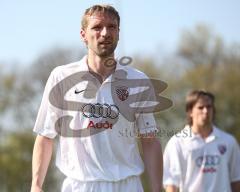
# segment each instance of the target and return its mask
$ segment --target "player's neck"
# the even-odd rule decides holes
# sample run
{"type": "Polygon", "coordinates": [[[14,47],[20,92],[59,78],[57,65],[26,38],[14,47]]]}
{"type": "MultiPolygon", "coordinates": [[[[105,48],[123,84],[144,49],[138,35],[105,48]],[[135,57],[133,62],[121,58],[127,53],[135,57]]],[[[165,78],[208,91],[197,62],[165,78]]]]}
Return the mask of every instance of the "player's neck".
{"type": "Polygon", "coordinates": [[[201,126],[199,125],[194,125],[193,123],[192,127],[191,125],[193,133],[198,134],[204,139],[208,137],[212,132],[213,131],[213,127],[211,123],[209,126],[209,124],[201,126]]]}
{"type": "Polygon", "coordinates": [[[89,69],[90,72],[95,73],[101,77],[102,81],[107,78],[107,77],[113,73],[116,67],[116,65],[112,66],[110,66],[106,64],[107,58],[114,58],[114,54],[110,55],[106,57],[100,57],[90,52],[88,54],[87,62],[89,69]]]}

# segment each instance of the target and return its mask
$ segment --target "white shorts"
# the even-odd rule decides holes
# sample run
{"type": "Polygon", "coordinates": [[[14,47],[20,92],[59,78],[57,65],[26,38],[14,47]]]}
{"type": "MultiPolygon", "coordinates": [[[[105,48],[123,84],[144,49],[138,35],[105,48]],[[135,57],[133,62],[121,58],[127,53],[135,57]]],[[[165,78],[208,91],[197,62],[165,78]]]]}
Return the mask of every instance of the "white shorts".
{"type": "Polygon", "coordinates": [[[69,178],[66,178],[63,183],[61,192],[144,192],[141,182],[141,180],[139,176],[132,176],[125,179],[115,182],[101,181],[87,182],[83,182],[69,178]]]}

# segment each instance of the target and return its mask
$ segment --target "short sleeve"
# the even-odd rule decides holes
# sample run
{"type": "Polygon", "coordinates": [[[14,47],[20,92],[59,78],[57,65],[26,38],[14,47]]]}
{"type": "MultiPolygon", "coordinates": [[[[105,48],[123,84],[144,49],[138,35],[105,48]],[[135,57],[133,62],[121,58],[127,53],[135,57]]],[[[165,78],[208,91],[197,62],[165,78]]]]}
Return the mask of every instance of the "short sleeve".
{"type": "MultiPolygon", "coordinates": [[[[154,111],[152,112],[145,113],[143,112],[136,115],[136,123],[139,131],[141,135],[142,134],[150,133],[155,132],[155,133],[158,132],[158,128],[157,128],[154,116],[154,111]]],[[[137,104],[140,109],[142,107],[146,108],[147,107],[151,108],[152,104],[152,103],[156,103],[156,100],[155,91],[150,79],[144,74],[145,75],[145,79],[147,83],[142,85],[139,85],[138,91],[141,93],[145,90],[147,84],[148,89],[147,94],[145,93],[143,94],[139,94],[139,96],[138,101],[142,101],[138,103],[137,104]]]]}
{"type": "Polygon", "coordinates": [[[55,107],[51,104],[49,99],[49,95],[52,89],[57,83],[54,73],[54,70],[50,75],[47,81],[44,91],[43,96],[38,113],[33,131],[40,135],[45,136],[49,138],[53,138],[56,137],[57,133],[55,129],[55,125],[61,114],[61,110],[55,107]]]}
{"type": "Polygon", "coordinates": [[[175,143],[176,138],[172,137],[167,144],[165,148],[163,158],[164,162],[163,179],[163,183],[164,187],[168,186],[169,185],[174,185],[177,187],[181,186],[180,185],[181,179],[181,166],[180,162],[181,162],[179,151],[177,148],[178,148],[176,141],[175,143]]]}
{"type": "Polygon", "coordinates": [[[139,117],[138,115],[136,123],[139,130],[140,134],[144,134],[152,132],[156,132],[158,131],[155,120],[154,115],[151,113],[146,113],[144,114],[139,114],[139,117]]]}
{"type": "Polygon", "coordinates": [[[239,145],[235,139],[233,138],[234,139],[233,148],[230,160],[230,180],[231,182],[240,181],[240,150],[239,145]]]}

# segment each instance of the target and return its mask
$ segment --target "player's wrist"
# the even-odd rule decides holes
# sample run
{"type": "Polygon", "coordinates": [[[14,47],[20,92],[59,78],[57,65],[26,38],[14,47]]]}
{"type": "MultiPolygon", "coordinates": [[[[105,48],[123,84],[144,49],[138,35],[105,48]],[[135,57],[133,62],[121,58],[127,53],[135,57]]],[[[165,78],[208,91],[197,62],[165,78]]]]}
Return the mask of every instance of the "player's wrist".
{"type": "Polygon", "coordinates": [[[44,192],[40,186],[36,185],[32,185],[31,188],[31,192],[44,192]]]}

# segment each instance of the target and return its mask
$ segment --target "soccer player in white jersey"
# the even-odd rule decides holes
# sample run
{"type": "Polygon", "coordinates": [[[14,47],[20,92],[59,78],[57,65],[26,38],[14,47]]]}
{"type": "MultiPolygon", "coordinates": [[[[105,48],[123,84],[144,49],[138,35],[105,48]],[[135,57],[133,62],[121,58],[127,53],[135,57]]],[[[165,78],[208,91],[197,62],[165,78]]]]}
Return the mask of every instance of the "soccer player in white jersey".
{"type": "Polygon", "coordinates": [[[188,124],[184,129],[184,133],[188,133],[188,137],[179,133],[173,136],[168,142],[164,152],[164,167],[163,184],[167,192],[232,192],[240,192],[240,151],[239,146],[234,137],[216,127],[213,122],[215,112],[214,97],[211,93],[200,90],[194,90],[187,95],[186,100],[186,109],[188,124]]]}
{"type": "Polygon", "coordinates": [[[52,154],[54,140],[57,135],[59,141],[57,150],[56,165],[66,177],[62,186],[62,192],[142,192],[143,190],[140,178],[145,166],[147,171],[153,192],[157,192],[161,191],[162,185],[162,155],[160,143],[154,136],[144,137],[140,138],[143,151],[143,162],[140,156],[137,143],[136,138],[132,136],[122,134],[125,130],[132,131],[137,127],[140,134],[145,134],[156,132],[156,124],[152,113],[131,114],[128,109],[122,114],[124,104],[131,96],[131,92],[126,85],[114,88],[111,84],[114,74],[117,79],[116,71],[123,70],[120,76],[124,76],[128,79],[147,79],[146,75],[128,66],[122,66],[117,63],[106,64],[106,59],[110,58],[114,58],[114,51],[117,45],[119,38],[119,32],[120,18],[117,11],[111,6],[107,5],[95,5],[86,10],[82,20],[82,26],[80,34],[82,39],[85,43],[88,50],[87,54],[81,61],[58,67],[53,70],[46,85],[41,104],[35,125],[34,130],[37,134],[33,152],[32,171],[32,181],[31,192],[39,192],[43,190],[42,188],[52,154]],[[85,102],[79,111],[79,102],[85,102]],[[94,132],[95,129],[99,129],[101,132],[94,132]],[[118,99],[118,105],[113,101],[118,99]],[[78,82],[79,78],[86,79],[78,82]]]}

